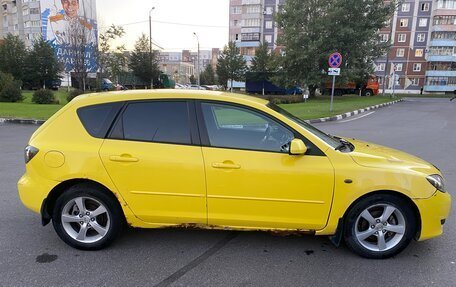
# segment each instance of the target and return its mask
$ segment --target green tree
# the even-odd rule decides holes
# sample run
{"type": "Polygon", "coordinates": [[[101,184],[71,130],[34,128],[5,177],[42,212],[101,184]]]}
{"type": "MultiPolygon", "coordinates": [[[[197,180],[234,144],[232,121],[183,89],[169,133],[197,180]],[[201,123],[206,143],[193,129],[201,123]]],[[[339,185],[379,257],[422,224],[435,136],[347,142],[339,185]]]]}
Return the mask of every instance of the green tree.
{"type": "Polygon", "coordinates": [[[108,77],[111,78],[118,83],[118,79],[120,75],[124,72],[126,67],[128,63],[128,58],[125,53],[125,45],[120,45],[112,49],[112,42],[121,38],[126,34],[122,26],[111,25],[106,31],[100,34],[99,39],[99,46],[98,57],[101,75],[104,77],[108,77]]]}
{"type": "MultiPolygon", "coordinates": [[[[258,48],[255,53],[255,57],[252,60],[252,64],[250,68],[251,73],[249,76],[254,80],[263,82],[270,79],[271,73],[276,71],[276,67],[275,63],[275,58],[273,53],[269,51],[268,43],[265,40],[258,48]]],[[[263,86],[263,95],[265,94],[263,86]]]]}
{"type": "Polygon", "coordinates": [[[279,38],[279,44],[285,46],[284,56],[280,59],[280,67],[283,72],[277,81],[282,85],[291,86],[297,84],[308,87],[312,98],[315,94],[315,90],[323,83],[329,80],[326,72],[328,68],[328,57],[333,52],[339,52],[343,55],[342,76],[337,78],[339,82],[353,81],[360,83],[364,82],[373,71],[373,61],[380,56],[385,54],[388,44],[379,42],[378,30],[383,28],[392,15],[396,6],[396,1],[388,2],[381,0],[287,0],[277,17],[278,25],[283,28],[283,33],[279,38]]]}
{"type": "Polygon", "coordinates": [[[43,87],[44,89],[45,84],[60,79],[59,75],[63,70],[62,64],[58,60],[55,54],[54,48],[47,42],[40,38],[34,42],[32,48],[28,54],[26,58],[25,65],[25,77],[24,82],[27,86],[31,88],[38,87],[43,87]]]}
{"type": "Polygon", "coordinates": [[[215,73],[213,68],[210,64],[206,66],[205,70],[201,73],[200,78],[201,84],[204,85],[212,85],[216,84],[215,73]]]}
{"type": "Polygon", "coordinates": [[[123,45],[115,48],[117,49],[111,53],[110,54],[108,58],[107,65],[107,69],[108,73],[113,80],[117,83],[119,82],[119,76],[125,72],[128,64],[128,58],[126,54],[125,53],[125,46],[123,45]]]}
{"type": "Polygon", "coordinates": [[[197,81],[195,76],[193,75],[192,74],[189,78],[190,82],[190,84],[195,85],[197,81]]]}
{"type": "Polygon", "coordinates": [[[241,81],[245,79],[245,73],[247,69],[246,62],[243,57],[240,53],[240,49],[236,46],[235,42],[229,42],[227,46],[225,46],[217,64],[217,72],[219,83],[225,87],[226,90],[228,80],[231,82],[231,89],[232,91],[233,81],[241,81]]]}
{"type": "Polygon", "coordinates": [[[28,53],[24,43],[19,37],[11,34],[7,34],[3,41],[0,45],[0,71],[2,72],[11,74],[15,80],[23,81],[24,77],[24,65],[25,59],[28,53]]]}
{"type": "Polygon", "coordinates": [[[134,50],[130,56],[129,67],[132,71],[134,75],[138,77],[141,80],[147,83],[151,83],[153,80],[154,86],[159,84],[158,81],[160,73],[159,65],[158,64],[157,54],[154,50],[151,54],[149,42],[149,38],[143,34],[136,42],[134,50]]]}
{"type": "Polygon", "coordinates": [[[252,59],[251,64],[250,70],[251,72],[262,73],[267,73],[272,72],[275,70],[274,59],[274,54],[269,51],[268,44],[267,42],[263,42],[258,48],[255,53],[255,57],[252,59]]]}

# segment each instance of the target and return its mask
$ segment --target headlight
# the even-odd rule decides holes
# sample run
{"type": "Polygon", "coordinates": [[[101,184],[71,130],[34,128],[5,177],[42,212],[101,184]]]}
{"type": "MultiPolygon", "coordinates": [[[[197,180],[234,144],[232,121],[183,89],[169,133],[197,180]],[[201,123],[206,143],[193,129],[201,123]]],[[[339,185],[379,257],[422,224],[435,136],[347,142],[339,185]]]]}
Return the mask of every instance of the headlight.
{"type": "Polygon", "coordinates": [[[442,192],[446,192],[445,186],[444,184],[444,180],[441,176],[436,174],[437,175],[431,175],[427,177],[427,180],[438,190],[442,192]]]}

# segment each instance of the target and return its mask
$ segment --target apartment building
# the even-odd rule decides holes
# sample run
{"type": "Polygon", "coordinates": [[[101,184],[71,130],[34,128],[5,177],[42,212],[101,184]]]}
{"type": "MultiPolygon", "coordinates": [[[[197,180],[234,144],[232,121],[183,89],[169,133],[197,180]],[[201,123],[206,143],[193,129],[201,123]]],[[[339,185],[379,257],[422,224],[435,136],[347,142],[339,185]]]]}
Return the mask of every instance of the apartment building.
{"type": "Polygon", "coordinates": [[[182,61],[182,52],[174,52],[160,51],[158,57],[159,61],[162,62],[178,62],[182,61]]]}
{"type": "Polygon", "coordinates": [[[193,64],[194,63],[179,61],[167,61],[163,62],[160,62],[159,65],[161,71],[166,74],[177,83],[182,84],[186,84],[190,83],[190,78],[192,75],[195,76],[195,68],[193,64]]]}
{"type": "MultiPolygon", "coordinates": [[[[162,71],[174,79],[177,83],[184,84],[190,83],[190,77],[193,76],[197,77],[198,69],[198,51],[183,50],[180,52],[176,52],[160,51],[158,57],[160,63],[159,64],[162,71]]],[[[220,52],[220,48],[214,48],[210,50],[200,50],[199,71],[202,72],[208,65],[212,65],[215,70],[220,52]]]]}
{"type": "Polygon", "coordinates": [[[376,75],[380,83],[381,87],[385,86],[385,89],[390,90],[394,87],[396,91],[411,92],[418,92],[425,86],[426,80],[426,71],[427,63],[426,56],[427,48],[430,36],[430,28],[432,24],[433,1],[411,0],[405,0],[398,8],[388,25],[379,32],[381,41],[386,42],[391,41],[391,48],[387,56],[379,58],[376,62],[376,75]]]}
{"type": "MultiPolygon", "coordinates": [[[[220,49],[218,48],[214,48],[210,50],[200,50],[199,54],[199,71],[203,71],[208,65],[213,65],[211,66],[215,69],[216,65],[218,61],[218,57],[220,56],[220,49]]],[[[183,60],[187,62],[191,62],[194,64],[196,72],[198,69],[198,52],[196,51],[183,50],[182,53],[183,60]]]]}
{"type": "Polygon", "coordinates": [[[279,31],[273,17],[285,0],[230,0],[229,27],[229,40],[234,41],[241,51],[248,63],[249,63],[255,54],[255,52],[260,43],[267,42],[271,50],[277,49],[277,38],[279,31]]]}
{"type": "Polygon", "coordinates": [[[20,37],[20,39],[24,41],[27,47],[30,47],[35,39],[40,38],[42,34],[41,25],[41,20],[40,1],[32,0],[1,0],[0,29],[0,39],[5,37],[9,33],[20,37]]]}
{"type": "Polygon", "coordinates": [[[432,20],[431,37],[429,43],[427,57],[428,64],[426,74],[426,81],[424,90],[428,92],[452,92],[456,90],[456,0],[438,0],[434,2],[434,7],[432,15],[432,20]]]}
{"type": "Polygon", "coordinates": [[[380,31],[380,41],[388,42],[390,36],[392,45],[387,60],[384,56],[376,61],[376,74],[382,87],[385,80],[385,89],[390,90],[394,87],[399,92],[418,92],[422,89],[426,92],[453,92],[456,88],[456,0],[439,0],[435,1],[407,0],[401,3],[388,26],[380,31]]]}

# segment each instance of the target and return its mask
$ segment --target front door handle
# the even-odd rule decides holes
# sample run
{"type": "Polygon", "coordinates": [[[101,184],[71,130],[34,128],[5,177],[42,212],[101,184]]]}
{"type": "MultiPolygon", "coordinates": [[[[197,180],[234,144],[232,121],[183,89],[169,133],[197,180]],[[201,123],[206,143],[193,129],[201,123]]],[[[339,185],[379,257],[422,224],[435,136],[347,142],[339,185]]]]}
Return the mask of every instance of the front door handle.
{"type": "Polygon", "coordinates": [[[110,161],[119,162],[125,162],[130,163],[137,162],[140,160],[137,158],[135,158],[129,155],[124,154],[120,156],[110,156],[109,159],[110,161]]]}
{"type": "Polygon", "coordinates": [[[240,169],[241,167],[242,166],[229,162],[225,162],[223,163],[213,163],[212,166],[213,168],[222,169],[240,169]]]}

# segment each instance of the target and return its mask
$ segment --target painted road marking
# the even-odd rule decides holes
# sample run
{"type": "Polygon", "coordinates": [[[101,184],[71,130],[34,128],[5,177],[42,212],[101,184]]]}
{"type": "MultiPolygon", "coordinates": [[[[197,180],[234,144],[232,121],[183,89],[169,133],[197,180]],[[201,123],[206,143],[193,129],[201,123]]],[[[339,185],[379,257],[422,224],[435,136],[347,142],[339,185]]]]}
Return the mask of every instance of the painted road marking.
{"type": "Polygon", "coordinates": [[[338,121],[338,123],[343,123],[352,121],[360,119],[368,116],[376,112],[374,111],[371,112],[360,116],[359,117],[346,120],[342,121],[338,121]]]}

